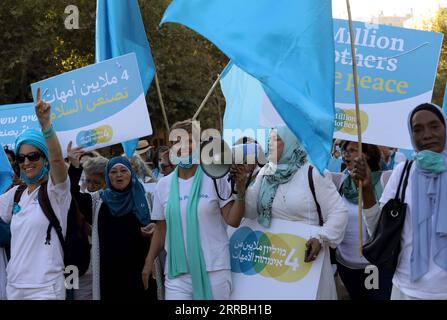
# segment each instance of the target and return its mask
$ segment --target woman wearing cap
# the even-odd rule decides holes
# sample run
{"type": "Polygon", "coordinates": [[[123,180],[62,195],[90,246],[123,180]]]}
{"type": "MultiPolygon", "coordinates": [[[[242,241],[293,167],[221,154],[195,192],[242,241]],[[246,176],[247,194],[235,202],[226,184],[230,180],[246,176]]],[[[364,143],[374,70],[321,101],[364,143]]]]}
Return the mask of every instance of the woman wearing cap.
{"type": "Polygon", "coordinates": [[[269,228],[272,218],[293,221],[297,221],[318,227],[306,244],[307,249],[303,260],[307,263],[316,260],[321,251],[325,251],[321,276],[319,281],[316,299],[329,300],[337,300],[335,283],[330,261],[329,246],[334,247],[342,241],[348,219],[346,209],[339,194],[331,180],[322,176],[314,169],[311,177],[314,184],[316,198],[321,208],[321,218],[319,213],[309,185],[309,169],[310,165],[307,160],[307,155],[296,137],[287,126],[283,125],[270,132],[268,162],[261,170],[252,186],[247,189],[245,217],[256,219],[260,225],[269,228]]]}
{"type": "Polygon", "coordinates": [[[65,236],[67,221],[67,216],[71,201],[70,190],[70,184],[60,145],[51,123],[50,114],[50,106],[40,100],[40,89],[38,89],[35,110],[42,131],[30,128],[16,138],[16,161],[20,169],[20,177],[27,185],[18,203],[14,203],[14,194],[19,187],[15,187],[0,197],[0,218],[5,222],[11,224],[11,257],[7,270],[7,299],[13,299],[42,300],[65,299],[65,287],[63,249],[55,230],[51,228],[50,238],[46,237],[49,222],[39,204],[37,197],[41,184],[46,182],[48,198],[65,236]]]}
{"type": "MultiPolygon", "coordinates": [[[[447,156],[446,133],[446,119],[441,109],[433,104],[426,103],[418,106],[410,113],[408,121],[409,131],[415,151],[415,162],[411,169],[405,196],[407,207],[404,225],[401,235],[401,248],[395,273],[393,279],[392,300],[428,299],[447,299],[447,156]]],[[[394,198],[404,167],[403,162],[395,167],[391,176],[378,203],[375,198],[372,175],[364,157],[360,156],[354,160],[353,179],[363,181],[363,205],[368,229],[373,233],[376,227],[380,209],[389,199],[394,198]],[[378,217],[374,219],[368,219],[368,217],[378,217]]]]}

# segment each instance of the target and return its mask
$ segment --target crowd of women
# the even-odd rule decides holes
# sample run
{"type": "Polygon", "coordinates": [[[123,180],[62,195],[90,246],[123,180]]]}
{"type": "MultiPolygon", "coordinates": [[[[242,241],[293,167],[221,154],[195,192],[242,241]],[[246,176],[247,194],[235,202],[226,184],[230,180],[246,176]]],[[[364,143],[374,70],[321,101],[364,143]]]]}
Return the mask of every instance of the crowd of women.
{"type": "MultiPolygon", "coordinates": [[[[410,162],[398,152],[389,148],[363,144],[361,154],[357,143],[346,141],[334,141],[333,160],[323,176],[313,169],[304,150],[295,136],[285,125],[271,130],[268,147],[268,162],[264,165],[233,165],[231,172],[237,193],[225,201],[220,195],[231,194],[232,187],[227,178],[218,179],[216,184],[194,161],[200,151],[200,142],[193,139],[194,123],[188,120],[174,124],[173,129],[185,129],[190,139],[178,141],[188,150],[187,154],[173,154],[168,147],[159,147],[151,171],[144,159],[137,154],[130,158],[120,156],[107,159],[95,152],[88,152],[68,146],[68,164],[65,160],[50,117],[50,106],[38,99],[35,111],[42,130],[28,129],[17,138],[14,150],[8,150],[7,154],[16,173],[13,185],[0,196],[0,299],[174,299],[179,300],[202,299],[229,299],[233,290],[227,226],[238,228],[243,219],[256,219],[261,226],[269,228],[273,219],[296,221],[316,226],[318,231],[307,240],[305,262],[313,262],[323,250],[325,254],[316,299],[340,299],[340,286],[348,292],[350,299],[388,300],[393,299],[447,299],[447,170],[446,119],[440,108],[432,104],[423,104],[415,108],[409,116],[408,125],[414,148],[407,187],[404,191],[407,213],[400,239],[400,253],[395,271],[379,266],[379,288],[367,289],[365,268],[372,263],[359,254],[358,202],[360,181],[363,193],[363,241],[367,242],[375,233],[384,204],[395,197],[404,168],[410,168],[410,162]],[[88,237],[88,262],[80,273],[76,290],[67,290],[65,275],[67,256],[76,254],[66,242],[82,225],[88,237]],[[154,190],[144,189],[148,182],[157,183],[154,190]]],[[[248,138],[244,143],[257,143],[248,138]]]]}

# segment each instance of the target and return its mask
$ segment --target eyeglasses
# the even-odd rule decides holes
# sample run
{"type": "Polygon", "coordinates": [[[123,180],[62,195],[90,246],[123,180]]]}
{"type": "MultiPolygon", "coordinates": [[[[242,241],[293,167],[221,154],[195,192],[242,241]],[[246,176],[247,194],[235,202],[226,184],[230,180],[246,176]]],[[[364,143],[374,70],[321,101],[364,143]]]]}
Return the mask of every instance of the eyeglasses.
{"type": "Polygon", "coordinates": [[[38,152],[32,152],[25,155],[23,154],[18,154],[16,158],[18,162],[19,163],[23,163],[25,162],[25,158],[27,158],[29,161],[34,162],[38,161],[42,156],[42,154],[38,152]]]}
{"type": "Polygon", "coordinates": [[[350,154],[358,153],[358,151],[356,148],[355,150],[353,149],[349,150],[342,150],[341,153],[342,157],[344,157],[349,154],[352,155],[350,154]]]}

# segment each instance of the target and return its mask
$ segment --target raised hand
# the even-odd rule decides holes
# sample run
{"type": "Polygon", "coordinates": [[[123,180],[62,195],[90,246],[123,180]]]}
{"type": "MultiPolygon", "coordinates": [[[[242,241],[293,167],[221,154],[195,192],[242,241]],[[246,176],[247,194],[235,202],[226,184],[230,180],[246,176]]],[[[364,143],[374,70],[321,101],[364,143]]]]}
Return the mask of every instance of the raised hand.
{"type": "Polygon", "coordinates": [[[80,159],[81,157],[84,153],[83,149],[79,147],[75,148],[72,148],[72,141],[70,141],[67,147],[67,152],[70,163],[76,168],[80,168],[80,159]]]}
{"type": "Polygon", "coordinates": [[[35,107],[35,112],[42,130],[44,130],[48,129],[51,125],[51,106],[47,103],[42,101],[41,99],[40,88],[38,88],[37,91],[37,101],[35,107]]]}
{"type": "Polygon", "coordinates": [[[248,170],[246,165],[240,165],[233,165],[231,169],[231,173],[233,176],[235,183],[236,189],[238,193],[241,197],[245,195],[247,179],[248,179],[247,174],[248,176],[248,170]]]}
{"type": "Polygon", "coordinates": [[[363,186],[366,187],[371,187],[372,185],[371,171],[368,165],[366,158],[364,154],[359,155],[361,156],[355,158],[354,161],[353,169],[351,170],[350,174],[353,180],[358,184],[358,180],[362,181],[363,186]]]}

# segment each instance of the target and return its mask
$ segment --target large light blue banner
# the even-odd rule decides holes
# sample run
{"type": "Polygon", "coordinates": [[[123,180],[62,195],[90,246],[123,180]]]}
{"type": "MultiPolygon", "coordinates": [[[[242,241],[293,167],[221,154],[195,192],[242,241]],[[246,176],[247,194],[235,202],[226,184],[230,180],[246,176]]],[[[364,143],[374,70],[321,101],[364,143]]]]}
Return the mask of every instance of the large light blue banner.
{"type": "MultiPolygon", "coordinates": [[[[359,22],[353,21],[353,34],[356,53],[362,130],[364,142],[408,149],[412,148],[406,122],[408,114],[414,107],[421,103],[431,102],[437,67],[439,59],[443,35],[439,33],[359,22]]],[[[335,90],[336,113],[335,122],[335,137],[346,140],[357,141],[357,129],[355,113],[354,82],[352,63],[351,45],[348,22],[344,20],[334,19],[335,63],[336,61],[335,90]]]]}
{"type": "Polygon", "coordinates": [[[40,87],[43,100],[51,105],[52,111],[51,115],[53,123],[63,148],[71,141],[87,150],[99,148],[136,138],[152,134],[152,130],[136,58],[134,52],[123,56],[111,59],[32,84],[31,86],[34,100],[36,97],[36,90],[40,87]]]}
{"type": "MultiPolygon", "coordinates": [[[[357,58],[359,82],[359,94],[363,142],[406,149],[412,149],[407,127],[408,113],[418,104],[431,101],[432,94],[443,36],[438,33],[380,25],[374,25],[354,21],[354,36],[357,58]]],[[[242,128],[240,129],[271,127],[283,122],[263,90],[260,82],[234,65],[223,75],[221,84],[227,103],[223,127],[227,129],[242,128]]],[[[352,60],[347,21],[334,19],[335,61],[335,99],[336,109],[334,137],[345,140],[357,141],[357,132],[354,95],[354,82],[352,74],[352,60]]]]}
{"type": "Polygon", "coordinates": [[[21,103],[17,104],[0,105],[0,143],[2,147],[6,145],[14,150],[16,137],[25,130],[29,128],[38,128],[39,126],[35,113],[34,108],[34,103],[21,103]]]}

